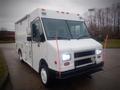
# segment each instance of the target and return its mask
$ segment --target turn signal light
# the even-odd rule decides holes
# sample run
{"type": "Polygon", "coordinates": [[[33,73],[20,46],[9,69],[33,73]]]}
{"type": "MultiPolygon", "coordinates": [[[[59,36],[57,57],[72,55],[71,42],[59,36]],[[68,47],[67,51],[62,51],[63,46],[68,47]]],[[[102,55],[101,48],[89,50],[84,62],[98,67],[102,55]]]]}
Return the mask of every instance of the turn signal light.
{"type": "Polygon", "coordinates": [[[66,62],[65,61],[64,66],[68,66],[70,63],[71,62],[66,62]]]}

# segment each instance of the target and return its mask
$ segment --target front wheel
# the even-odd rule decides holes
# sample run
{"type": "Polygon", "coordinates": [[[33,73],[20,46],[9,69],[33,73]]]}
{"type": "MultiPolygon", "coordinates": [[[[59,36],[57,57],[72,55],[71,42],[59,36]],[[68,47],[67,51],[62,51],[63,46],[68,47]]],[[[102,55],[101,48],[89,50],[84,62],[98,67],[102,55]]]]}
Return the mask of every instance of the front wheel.
{"type": "Polygon", "coordinates": [[[51,79],[49,70],[47,66],[42,66],[40,69],[40,75],[42,84],[47,87],[50,86],[52,80],[51,79]]]}

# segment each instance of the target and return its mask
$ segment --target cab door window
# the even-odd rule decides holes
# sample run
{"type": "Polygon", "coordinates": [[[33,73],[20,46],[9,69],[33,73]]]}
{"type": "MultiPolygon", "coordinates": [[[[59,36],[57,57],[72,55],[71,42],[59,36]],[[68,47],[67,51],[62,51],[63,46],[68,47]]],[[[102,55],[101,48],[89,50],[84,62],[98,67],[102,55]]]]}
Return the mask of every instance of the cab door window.
{"type": "Polygon", "coordinates": [[[40,41],[44,38],[45,39],[43,32],[42,26],[40,20],[34,20],[36,21],[32,22],[31,29],[32,27],[32,35],[33,41],[37,41],[36,42],[40,41]]]}

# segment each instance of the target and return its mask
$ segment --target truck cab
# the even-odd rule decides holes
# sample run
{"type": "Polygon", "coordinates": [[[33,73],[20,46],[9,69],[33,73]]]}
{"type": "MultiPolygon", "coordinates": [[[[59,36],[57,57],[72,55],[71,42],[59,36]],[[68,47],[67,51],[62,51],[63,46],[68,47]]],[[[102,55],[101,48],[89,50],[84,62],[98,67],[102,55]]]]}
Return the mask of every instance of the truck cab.
{"type": "Polygon", "coordinates": [[[16,47],[20,60],[22,60],[32,67],[32,68],[40,74],[42,83],[46,86],[50,84],[54,78],[60,79],[64,79],[77,75],[82,75],[87,74],[89,75],[98,71],[102,70],[103,65],[102,54],[102,45],[98,42],[90,37],[90,35],[88,31],[84,20],[78,14],[74,14],[67,12],[54,11],[50,10],[42,9],[36,9],[36,10],[26,16],[15,23],[16,32],[15,36],[16,42],[16,47]]]}

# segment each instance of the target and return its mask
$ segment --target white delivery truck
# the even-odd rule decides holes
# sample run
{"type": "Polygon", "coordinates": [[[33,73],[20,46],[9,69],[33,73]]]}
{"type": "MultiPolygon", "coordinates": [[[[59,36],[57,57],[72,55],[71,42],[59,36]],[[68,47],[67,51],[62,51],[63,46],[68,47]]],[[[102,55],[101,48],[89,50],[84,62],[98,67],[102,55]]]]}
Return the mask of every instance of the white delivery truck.
{"type": "Polygon", "coordinates": [[[72,14],[68,12],[64,12],[56,11],[41,9],[37,9],[31,13],[15,23],[15,27],[16,31],[15,36],[17,52],[18,52],[20,60],[22,60],[28,64],[36,71],[40,73],[42,83],[47,86],[54,78],[60,79],[64,79],[75,75],[91,74],[98,71],[102,70],[103,64],[104,64],[102,58],[102,45],[98,42],[91,38],[88,32],[86,27],[85,22],[80,16],[79,14],[72,14]]]}

